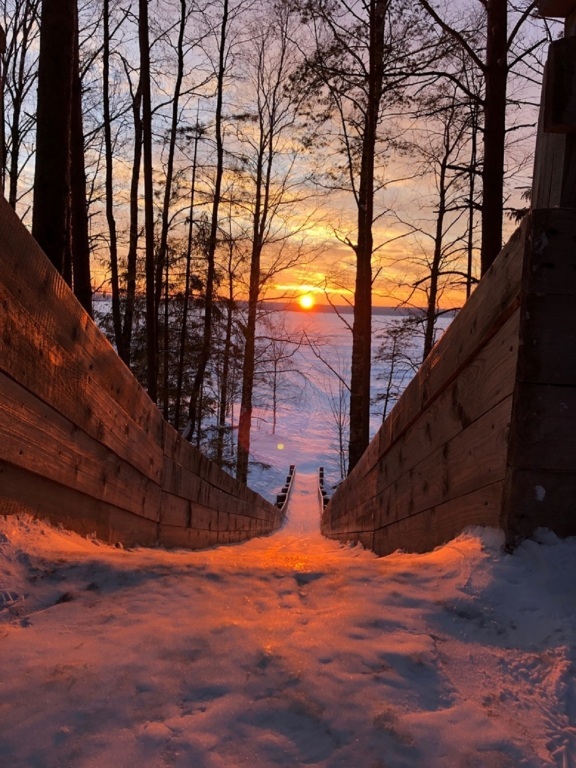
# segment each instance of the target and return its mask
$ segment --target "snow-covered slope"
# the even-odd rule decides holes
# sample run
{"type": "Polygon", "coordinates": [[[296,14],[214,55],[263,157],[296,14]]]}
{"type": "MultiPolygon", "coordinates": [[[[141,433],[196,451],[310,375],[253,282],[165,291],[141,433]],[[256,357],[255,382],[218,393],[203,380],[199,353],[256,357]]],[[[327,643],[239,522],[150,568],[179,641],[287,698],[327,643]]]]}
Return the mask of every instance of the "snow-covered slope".
{"type": "Polygon", "coordinates": [[[576,690],[574,680],[576,540],[560,541],[548,534],[522,545],[514,555],[504,554],[498,532],[474,529],[428,555],[395,554],[381,559],[357,547],[344,547],[320,537],[315,475],[299,475],[285,528],[271,537],[195,553],[115,549],[27,518],[0,518],[0,765],[15,768],[120,768],[174,766],[181,768],[320,766],[331,768],[576,767],[576,690]]]}

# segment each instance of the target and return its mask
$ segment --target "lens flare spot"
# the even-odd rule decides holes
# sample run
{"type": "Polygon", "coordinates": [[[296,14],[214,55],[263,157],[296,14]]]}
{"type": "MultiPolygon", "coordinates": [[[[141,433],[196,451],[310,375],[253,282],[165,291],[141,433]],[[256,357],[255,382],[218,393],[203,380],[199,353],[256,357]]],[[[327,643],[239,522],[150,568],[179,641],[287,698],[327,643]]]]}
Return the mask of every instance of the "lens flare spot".
{"type": "Polygon", "coordinates": [[[279,450],[283,450],[285,446],[284,445],[283,443],[278,443],[277,445],[277,449],[279,450]]]}

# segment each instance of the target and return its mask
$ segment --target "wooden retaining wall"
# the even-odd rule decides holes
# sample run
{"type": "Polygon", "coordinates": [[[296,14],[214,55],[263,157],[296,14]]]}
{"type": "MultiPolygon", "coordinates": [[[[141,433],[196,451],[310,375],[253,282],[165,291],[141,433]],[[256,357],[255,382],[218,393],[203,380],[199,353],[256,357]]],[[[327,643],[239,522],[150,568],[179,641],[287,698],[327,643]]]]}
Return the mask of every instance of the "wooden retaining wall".
{"type": "Polygon", "coordinates": [[[283,512],[210,462],[164,421],[160,413],[82,308],[7,203],[0,199],[0,515],[24,511],[50,519],[83,534],[91,533],[108,542],[200,548],[219,543],[237,542],[279,528],[283,512]]]}
{"type": "Polygon", "coordinates": [[[545,526],[562,535],[576,535],[576,211],[567,209],[536,210],[526,218],[419,371],[351,474],[335,493],[323,515],[322,532],[333,539],[359,541],[382,556],[395,550],[424,551],[441,544],[471,525],[501,526],[511,544],[545,526]]]}

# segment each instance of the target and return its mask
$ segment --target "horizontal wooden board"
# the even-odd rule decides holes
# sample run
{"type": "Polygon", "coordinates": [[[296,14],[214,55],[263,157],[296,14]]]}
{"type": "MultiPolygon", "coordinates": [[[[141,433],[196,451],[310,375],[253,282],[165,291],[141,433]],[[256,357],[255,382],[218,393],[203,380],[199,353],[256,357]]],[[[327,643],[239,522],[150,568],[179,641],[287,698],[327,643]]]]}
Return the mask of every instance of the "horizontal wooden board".
{"type": "Polygon", "coordinates": [[[375,497],[360,496],[355,505],[351,505],[343,517],[331,520],[335,531],[349,528],[353,519],[355,530],[372,530],[395,523],[420,512],[466,495],[478,489],[504,480],[506,471],[507,449],[507,436],[513,398],[508,397],[465,429],[443,446],[435,450],[407,472],[397,477],[375,497]]]}
{"type": "Polygon", "coordinates": [[[153,546],[157,543],[158,527],[155,522],[114,507],[109,503],[95,499],[74,489],[63,486],[45,477],[39,476],[0,460],[0,514],[4,514],[4,510],[12,513],[17,506],[17,511],[29,510],[31,514],[48,519],[55,524],[60,524],[83,535],[94,535],[103,541],[111,543],[120,542],[128,546],[138,545],[153,546]]]}
{"type": "Polygon", "coordinates": [[[389,420],[390,439],[395,440],[409,425],[443,390],[479,352],[508,320],[519,304],[519,299],[526,234],[531,222],[528,216],[512,237],[474,291],[470,298],[434,348],[390,415],[389,420]]]}
{"type": "Polygon", "coordinates": [[[97,441],[84,433],[73,424],[0,372],[0,457],[37,475],[41,475],[100,500],[108,502],[117,507],[153,520],[158,520],[160,501],[160,487],[154,482],[97,441]]]}
{"type": "Polygon", "coordinates": [[[331,499],[328,511],[334,523],[344,514],[358,514],[367,525],[369,500],[382,493],[388,487],[454,438],[472,423],[511,395],[514,387],[518,345],[519,311],[513,315],[474,360],[463,370],[458,378],[431,405],[402,437],[391,446],[387,442],[389,435],[382,430],[380,437],[381,454],[378,463],[373,469],[371,478],[364,478],[360,485],[352,482],[342,484],[331,499]],[[363,499],[366,506],[359,508],[363,499]]]}
{"type": "Polygon", "coordinates": [[[351,529],[347,531],[326,531],[324,535],[345,542],[361,542],[382,557],[400,549],[409,552],[424,552],[449,541],[470,526],[499,527],[503,483],[499,482],[437,506],[378,529],[373,533],[351,529]]]}
{"type": "Polygon", "coordinates": [[[120,360],[109,343],[79,305],[72,293],[4,200],[0,200],[0,369],[75,423],[94,438],[100,440],[143,471],[161,472],[161,451],[162,417],[130,372],[120,360]]]}
{"type": "Polygon", "coordinates": [[[114,399],[114,394],[104,389],[97,371],[102,367],[111,380],[122,381],[120,371],[127,376],[131,376],[112,349],[108,348],[100,360],[94,354],[89,360],[84,360],[90,347],[87,343],[76,341],[66,352],[58,346],[50,335],[50,329],[41,326],[35,313],[25,310],[5,295],[4,285],[0,282],[0,300],[4,308],[0,315],[0,370],[75,424],[87,434],[104,444],[117,454],[122,454],[136,469],[155,476],[159,482],[162,469],[162,448],[161,443],[162,421],[160,412],[147,398],[143,400],[132,393],[130,412],[119,406],[114,399]]]}
{"type": "Polygon", "coordinates": [[[390,486],[378,499],[380,525],[384,525],[406,516],[466,495],[478,489],[504,480],[507,455],[507,438],[513,398],[509,397],[473,423],[442,447],[438,449],[390,486]]]}
{"type": "Polygon", "coordinates": [[[457,499],[449,501],[394,524],[377,530],[374,535],[374,551],[381,556],[391,553],[399,549],[410,552],[424,552],[448,542],[470,526],[483,526],[498,527],[499,523],[503,484],[499,482],[475,491],[457,499]]]}
{"type": "Polygon", "coordinates": [[[169,548],[180,548],[196,550],[208,548],[217,544],[217,531],[213,531],[190,529],[182,528],[178,526],[172,526],[165,524],[160,524],[159,537],[161,546],[169,548]]]}

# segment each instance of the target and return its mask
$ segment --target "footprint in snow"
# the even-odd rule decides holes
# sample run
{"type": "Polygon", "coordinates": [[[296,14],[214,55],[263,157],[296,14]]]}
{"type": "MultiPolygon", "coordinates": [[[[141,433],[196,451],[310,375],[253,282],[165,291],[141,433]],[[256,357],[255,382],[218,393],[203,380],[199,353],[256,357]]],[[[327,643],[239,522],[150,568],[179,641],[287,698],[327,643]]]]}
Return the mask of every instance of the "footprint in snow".
{"type": "Polygon", "coordinates": [[[8,608],[18,602],[24,600],[24,596],[12,591],[8,590],[0,590],[0,611],[8,608]]]}

